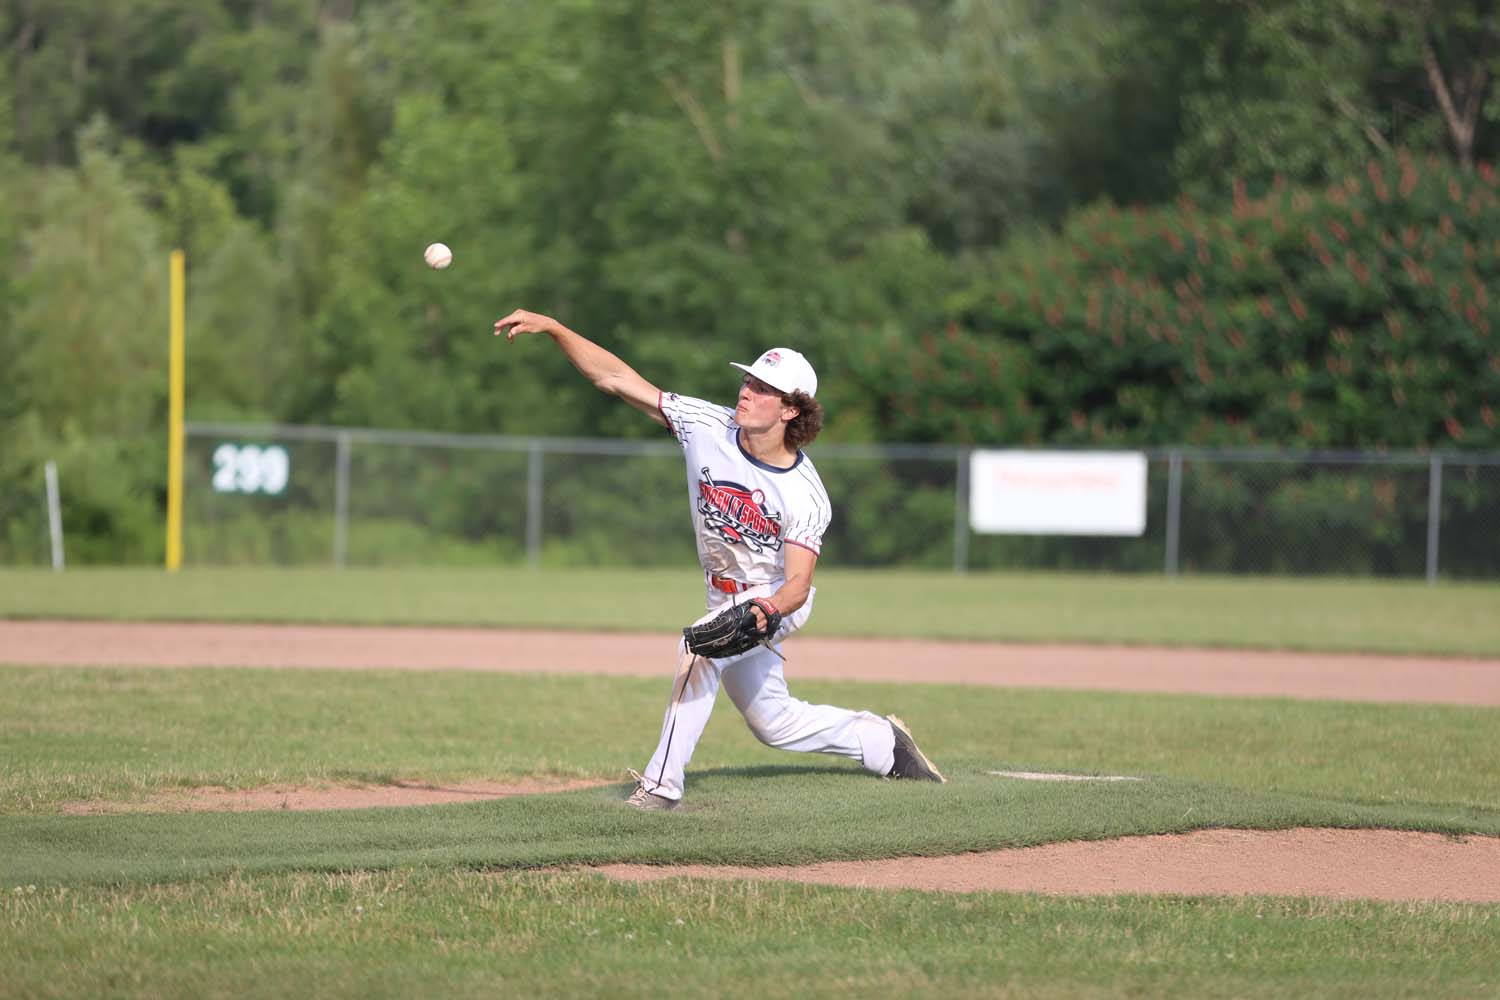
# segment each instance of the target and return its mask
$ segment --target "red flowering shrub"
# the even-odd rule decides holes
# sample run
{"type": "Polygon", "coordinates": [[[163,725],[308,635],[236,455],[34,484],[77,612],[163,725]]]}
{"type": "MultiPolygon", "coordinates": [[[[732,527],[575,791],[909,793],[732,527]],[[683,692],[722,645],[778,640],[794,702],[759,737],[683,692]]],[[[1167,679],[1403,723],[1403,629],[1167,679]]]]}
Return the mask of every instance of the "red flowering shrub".
{"type": "MultiPolygon", "coordinates": [[[[1500,392],[1500,298],[1487,289],[1500,278],[1500,207],[1495,172],[1403,156],[1371,162],[1365,172],[1321,192],[1281,188],[1256,201],[1238,189],[1231,208],[1209,214],[1186,201],[1167,208],[1126,211],[1104,205],[1076,215],[1059,235],[1012,246],[1001,279],[963,310],[962,323],[982,356],[995,356],[1002,346],[1024,347],[1019,384],[996,400],[1006,409],[1027,414],[1025,427],[997,432],[976,422],[974,438],[1058,443],[1227,444],[1317,448],[1500,448],[1494,411],[1500,392]]],[[[934,350],[912,362],[942,370],[964,361],[934,350]]]]}

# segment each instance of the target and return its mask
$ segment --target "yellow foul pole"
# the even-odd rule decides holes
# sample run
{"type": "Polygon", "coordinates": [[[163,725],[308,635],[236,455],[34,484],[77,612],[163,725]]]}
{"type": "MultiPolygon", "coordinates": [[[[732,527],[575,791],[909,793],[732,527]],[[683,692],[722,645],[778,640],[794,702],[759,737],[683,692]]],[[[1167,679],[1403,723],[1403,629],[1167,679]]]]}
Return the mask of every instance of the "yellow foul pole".
{"type": "Polygon", "coordinates": [[[171,573],[179,568],[181,560],[185,356],[185,254],[179,248],[170,254],[170,315],[169,414],[168,499],[165,568],[171,573]]]}

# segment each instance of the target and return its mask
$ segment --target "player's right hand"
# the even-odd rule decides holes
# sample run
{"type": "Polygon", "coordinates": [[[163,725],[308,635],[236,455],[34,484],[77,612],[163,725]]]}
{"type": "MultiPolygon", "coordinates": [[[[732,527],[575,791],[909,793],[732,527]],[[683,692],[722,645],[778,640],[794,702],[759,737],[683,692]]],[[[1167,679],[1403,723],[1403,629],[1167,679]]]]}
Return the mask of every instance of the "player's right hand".
{"type": "Polygon", "coordinates": [[[510,343],[520,334],[548,332],[557,326],[555,320],[547,316],[518,308],[494,324],[494,334],[498,336],[504,334],[510,343]]]}

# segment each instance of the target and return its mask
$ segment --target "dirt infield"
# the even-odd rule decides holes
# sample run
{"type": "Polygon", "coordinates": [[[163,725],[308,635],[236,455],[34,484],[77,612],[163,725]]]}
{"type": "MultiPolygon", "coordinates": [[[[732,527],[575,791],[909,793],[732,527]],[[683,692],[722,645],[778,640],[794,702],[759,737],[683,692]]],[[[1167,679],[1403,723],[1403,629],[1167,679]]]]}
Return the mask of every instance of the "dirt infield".
{"type": "MultiPolygon", "coordinates": [[[[1138,837],[942,857],[829,863],[791,868],[608,866],[601,870],[612,877],[642,880],[684,875],[714,878],[787,879],[821,884],[962,891],[996,890],[1088,895],[1117,893],[1250,894],[1500,902],[1500,839],[1389,831],[1294,830],[1277,832],[1214,830],[1176,836],[1138,837]]],[[[1500,661],[1488,660],[1186,649],[833,639],[808,636],[796,640],[788,670],[794,677],[1102,690],[1500,706],[1500,661]]],[[[673,669],[673,635],[592,635],[538,631],[86,622],[0,621],[0,663],[43,665],[452,669],[658,676],[673,669]]],[[[244,791],[200,789],[129,806],[88,802],[70,811],[317,809],[434,804],[589,787],[602,782],[435,785],[409,782],[390,786],[314,789],[282,787],[244,791]]]]}
{"type": "Polygon", "coordinates": [[[312,787],[279,785],[250,789],[233,789],[209,786],[165,792],[137,802],[84,801],[67,804],[61,811],[73,815],[180,812],[312,811],[436,805],[560,792],[619,783],[600,779],[546,781],[533,779],[509,782],[481,781],[447,783],[440,785],[419,781],[399,781],[382,785],[349,785],[312,787]]]}
{"type": "Polygon", "coordinates": [[[1168,894],[1195,895],[1269,895],[1388,900],[1432,899],[1500,903],[1500,838],[1451,838],[1436,834],[1378,830],[1297,829],[1282,831],[1208,830],[1179,835],[1142,836],[1090,842],[1071,842],[954,856],[831,862],[795,867],[769,867],[608,865],[599,869],[611,877],[633,881],[683,877],[790,881],[864,888],[1029,892],[1057,895],[1168,894]]]}
{"type": "MultiPolygon", "coordinates": [[[[1500,706],[1500,660],[1202,649],[825,638],[801,635],[787,647],[789,677],[897,682],[956,683],[1015,687],[1207,694],[1500,706]]],[[[0,621],[0,663],[49,665],[256,666],[356,669],[373,667],[662,676],[675,669],[675,636],[659,634],[600,634],[476,629],[19,621],[0,621]]]]}

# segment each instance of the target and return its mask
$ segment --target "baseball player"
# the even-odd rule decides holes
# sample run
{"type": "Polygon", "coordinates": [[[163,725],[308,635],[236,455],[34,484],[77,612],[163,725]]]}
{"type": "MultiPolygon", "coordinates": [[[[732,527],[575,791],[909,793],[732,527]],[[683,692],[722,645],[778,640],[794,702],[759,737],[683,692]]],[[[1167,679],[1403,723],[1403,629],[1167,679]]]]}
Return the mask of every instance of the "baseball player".
{"type": "Polygon", "coordinates": [[[733,408],[659,390],[613,354],[547,316],[518,309],[495,323],[496,335],[547,334],[598,390],[617,396],[671,431],[685,453],[689,501],[706,588],[708,613],[685,634],[658,746],[627,802],[643,810],[676,809],[683,797],[685,771],[722,684],[756,737],[773,748],[848,756],[876,775],[944,782],[944,778],[917,746],[903,722],[895,717],[802,702],[788,694],[778,643],[807,623],[816,591],[812,582],[822,538],[832,517],[829,498],[810,459],[802,450],[822,428],[822,409],[816,401],[817,377],[803,355],[786,347],[767,350],[752,365],[733,364],[745,373],[733,408]],[[722,622],[745,640],[729,648],[701,638],[722,622]],[[704,654],[744,648],[728,655],[704,654]]]}

